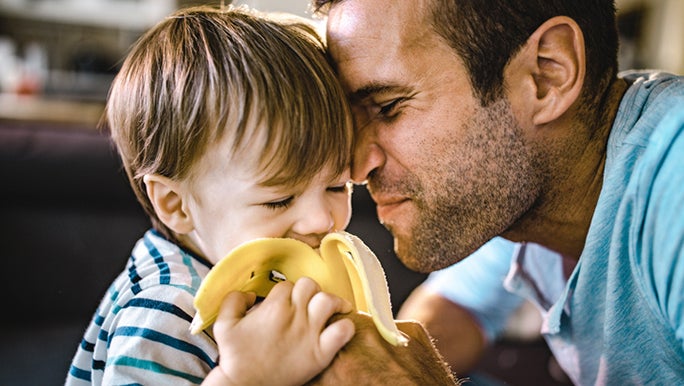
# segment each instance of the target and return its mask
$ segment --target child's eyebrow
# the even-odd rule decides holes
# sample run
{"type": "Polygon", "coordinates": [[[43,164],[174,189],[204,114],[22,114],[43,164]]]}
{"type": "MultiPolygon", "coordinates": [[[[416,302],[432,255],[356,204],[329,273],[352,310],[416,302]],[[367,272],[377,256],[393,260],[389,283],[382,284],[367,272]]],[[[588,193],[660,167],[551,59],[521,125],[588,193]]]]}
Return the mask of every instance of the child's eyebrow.
{"type": "MultiPolygon", "coordinates": [[[[277,178],[269,177],[259,181],[255,185],[257,187],[283,193],[297,191],[305,188],[311,184],[314,178],[305,179],[299,182],[290,184],[284,183],[271,183],[269,182],[277,178]]],[[[331,174],[324,180],[326,185],[334,185],[346,183],[352,180],[349,178],[342,179],[344,172],[337,174],[331,174]]]]}
{"type": "Polygon", "coordinates": [[[272,191],[279,192],[283,192],[295,190],[299,187],[308,185],[310,182],[308,181],[296,183],[285,183],[277,177],[268,177],[263,179],[256,182],[255,186],[259,188],[266,189],[272,191]]]}

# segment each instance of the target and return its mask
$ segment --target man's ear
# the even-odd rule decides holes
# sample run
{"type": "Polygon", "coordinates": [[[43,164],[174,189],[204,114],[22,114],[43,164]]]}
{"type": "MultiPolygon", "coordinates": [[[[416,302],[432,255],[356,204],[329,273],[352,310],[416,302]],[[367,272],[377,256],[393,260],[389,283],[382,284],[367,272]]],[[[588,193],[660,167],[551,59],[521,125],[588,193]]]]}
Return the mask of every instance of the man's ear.
{"type": "Polygon", "coordinates": [[[176,181],[157,174],[147,174],[143,178],[148,196],[160,221],[177,234],[186,234],[191,232],[194,228],[192,219],[183,200],[183,195],[180,189],[180,184],[176,181]]]}
{"type": "Polygon", "coordinates": [[[516,93],[523,92],[531,114],[530,118],[534,125],[542,125],[550,122],[562,116],[578,98],[582,90],[586,69],[585,43],[582,31],[578,25],[573,19],[563,16],[558,16],[548,20],[539,27],[530,37],[519,53],[515,55],[507,69],[508,79],[512,79],[514,83],[508,85],[512,99],[518,97],[516,93]],[[527,91],[516,91],[520,85],[515,83],[515,79],[523,81],[527,91]]]}

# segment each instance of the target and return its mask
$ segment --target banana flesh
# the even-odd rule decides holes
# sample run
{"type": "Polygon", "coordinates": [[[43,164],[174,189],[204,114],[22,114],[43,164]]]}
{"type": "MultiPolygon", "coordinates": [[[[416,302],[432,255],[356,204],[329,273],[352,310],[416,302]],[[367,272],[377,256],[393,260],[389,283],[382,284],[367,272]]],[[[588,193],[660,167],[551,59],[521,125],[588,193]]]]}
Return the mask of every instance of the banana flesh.
{"type": "Polygon", "coordinates": [[[324,292],[332,293],[349,301],[357,311],[370,314],[379,332],[386,341],[396,346],[407,346],[408,337],[398,329],[393,317],[387,283],[384,271],[376,256],[358,237],[347,232],[333,232],[323,238],[318,252],[305,243],[294,239],[284,238],[262,238],[246,242],[237,247],[215,265],[203,281],[194,299],[194,305],[197,312],[191,324],[191,333],[196,334],[211,326],[217,317],[219,308],[225,296],[232,291],[254,292],[264,298],[276,283],[283,280],[295,281],[303,277],[308,277],[316,281],[324,292]]]}

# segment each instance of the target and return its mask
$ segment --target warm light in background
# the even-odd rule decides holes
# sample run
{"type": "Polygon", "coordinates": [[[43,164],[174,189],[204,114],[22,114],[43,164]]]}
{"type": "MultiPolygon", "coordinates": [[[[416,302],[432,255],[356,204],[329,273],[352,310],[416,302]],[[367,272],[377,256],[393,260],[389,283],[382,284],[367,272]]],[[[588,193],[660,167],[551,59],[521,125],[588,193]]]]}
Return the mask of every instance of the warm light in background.
{"type": "MultiPolygon", "coordinates": [[[[616,0],[619,18],[618,23],[621,28],[622,49],[620,55],[621,69],[640,68],[655,68],[684,75],[684,0],[616,0]]],[[[307,0],[237,0],[236,3],[246,4],[262,10],[273,11],[286,11],[299,14],[303,16],[310,16],[307,0]]]]}
{"type": "MultiPolygon", "coordinates": [[[[126,51],[140,34],[177,8],[200,4],[229,4],[228,0],[199,1],[187,0],[0,0],[0,93],[40,95],[72,99],[102,101],[126,51]]],[[[621,34],[620,69],[639,68],[656,68],[684,75],[684,0],[617,0],[619,15],[618,23],[621,34]]],[[[309,0],[235,0],[235,4],[242,4],[266,11],[284,11],[311,18],[309,0]]]]}

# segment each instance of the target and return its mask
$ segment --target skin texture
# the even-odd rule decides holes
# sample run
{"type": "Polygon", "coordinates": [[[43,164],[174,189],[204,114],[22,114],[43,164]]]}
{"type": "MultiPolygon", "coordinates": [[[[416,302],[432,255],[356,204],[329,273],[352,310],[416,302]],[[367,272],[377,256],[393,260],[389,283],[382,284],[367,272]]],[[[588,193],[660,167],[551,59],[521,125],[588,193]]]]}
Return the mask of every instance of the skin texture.
{"type": "MultiPolygon", "coordinates": [[[[606,140],[622,94],[626,87],[623,81],[613,80],[597,108],[589,110],[579,102],[586,74],[585,39],[576,21],[564,16],[551,18],[537,28],[504,68],[504,96],[484,106],[476,96],[462,61],[445,41],[433,31],[427,18],[430,1],[394,2],[386,0],[347,0],[335,2],[328,11],[327,42],[340,79],[351,101],[357,129],[351,179],[366,183],[377,206],[379,220],[393,233],[398,258],[411,269],[429,273],[464,259],[497,234],[513,241],[533,241],[576,261],[581,253],[602,182],[606,140]]],[[[418,291],[400,317],[420,319],[445,344],[462,344],[462,352],[445,352],[455,369],[469,369],[478,359],[484,343],[467,336],[480,329],[472,318],[446,300],[418,291]],[[464,334],[447,337],[446,325],[464,334]]],[[[390,355],[374,357],[374,361],[388,363],[404,360],[390,355]]]]}

